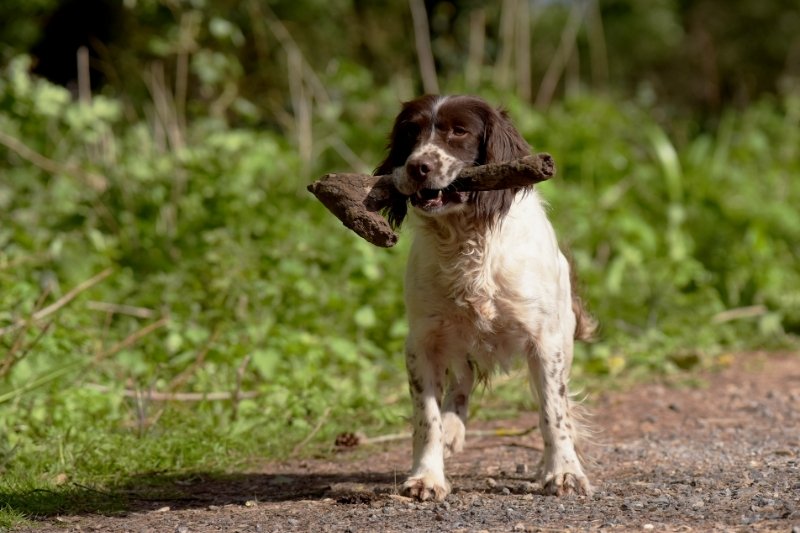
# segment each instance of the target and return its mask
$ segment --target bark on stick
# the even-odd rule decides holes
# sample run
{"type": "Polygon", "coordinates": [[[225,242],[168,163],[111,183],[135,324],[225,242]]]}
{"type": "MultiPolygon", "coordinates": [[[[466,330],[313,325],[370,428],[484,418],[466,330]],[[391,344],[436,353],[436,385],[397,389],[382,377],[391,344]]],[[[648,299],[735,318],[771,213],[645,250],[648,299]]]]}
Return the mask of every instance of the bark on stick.
{"type": "MultiPolygon", "coordinates": [[[[397,243],[397,236],[380,212],[391,205],[398,197],[404,197],[393,185],[392,175],[380,176],[351,173],[331,173],[314,182],[307,187],[344,225],[372,244],[383,247],[390,247],[397,243]]],[[[550,154],[541,153],[505,163],[498,163],[464,168],[450,187],[459,191],[476,191],[526,187],[551,178],[555,173],[555,166],[550,154]]]]}

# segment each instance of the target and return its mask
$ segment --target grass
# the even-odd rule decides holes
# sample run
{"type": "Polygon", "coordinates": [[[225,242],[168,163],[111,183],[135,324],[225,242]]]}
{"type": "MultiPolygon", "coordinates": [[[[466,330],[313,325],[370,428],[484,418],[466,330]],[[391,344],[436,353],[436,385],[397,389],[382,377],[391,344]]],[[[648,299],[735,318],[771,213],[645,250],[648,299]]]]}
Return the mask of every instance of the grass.
{"type": "MultiPolygon", "coordinates": [[[[403,338],[402,273],[410,239],[405,235],[395,250],[376,249],[349,233],[305,191],[305,184],[326,171],[349,168],[339,144],[320,142],[314,166],[307,168],[280,133],[232,128],[209,119],[193,122],[179,147],[159,135],[163,124],[126,121],[119,101],[97,96],[90,105],[74,104],[64,90],[27,77],[24,60],[18,60],[0,77],[0,153],[5,153],[0,184],[0,445],[0,524],[13,525],[22,517],[124,510],[131,483],[156,483],[161,473],[174,476],[246,470],[253,462],[328,451],[338,432],[389,433],[404,425],[408,411],[402,354],[403,338]],[[152,396],[177,394],[170,402],[152,396]],[[223,399],[201,399],[211,392],[223,399]]],[[[800,218],[793,206],[800,204],[799,105],[792,98],[727,113],[715,132],[658,124],[649,108],[598,97],[569,99],[543,115],[512,99],[509,112],[533,147],[553,153],[560,177],[539,187],[552,205],[551,216],[563,241],[571,247],[589,305],[602,323],[601,341],[577,352],[575,376],[580,383],[711,366],[719,355],[746,348],[795,346],[800,324],[800,218]]],[[[383,140],[373,132],[389,130],[393,106],[390,90],[342,95],[336,129],[329,117],[314,117],[325,136],[332,129],[352,160],[379,161],[383,140]]],[[[513,380],[497,385],[493,402],[474,409],[480,418],[532,407],[525,384],[513,380]]]]}

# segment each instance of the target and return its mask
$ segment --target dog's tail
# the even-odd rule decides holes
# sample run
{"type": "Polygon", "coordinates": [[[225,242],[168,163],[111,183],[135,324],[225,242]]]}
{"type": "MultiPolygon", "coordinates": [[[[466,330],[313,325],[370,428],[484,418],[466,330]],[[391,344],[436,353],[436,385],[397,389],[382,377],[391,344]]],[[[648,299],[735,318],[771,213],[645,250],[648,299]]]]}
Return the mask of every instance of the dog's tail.
{"type": "Polygon", "coordinates": [[[576,324],[574,336],[575,339],[587,342],[594,340],[598,328],[598,324],[595,318],[589,314],[583,304],[582,300],[575,290],[573,285],[572,303],[572,307],[576,320],[576,324]]]}
{"type": "Polygon", "coordinates": [[[572,308],[576,321],[576,325],[574,335],[575,339],[587,342],[593,341],[597,332],[598,327],[598,323],[594,317],[588,312],[579,293],[579,283],[574,265],[571,257],[567,254],[570,270],[570,279],[572,304],[572,308]]]}

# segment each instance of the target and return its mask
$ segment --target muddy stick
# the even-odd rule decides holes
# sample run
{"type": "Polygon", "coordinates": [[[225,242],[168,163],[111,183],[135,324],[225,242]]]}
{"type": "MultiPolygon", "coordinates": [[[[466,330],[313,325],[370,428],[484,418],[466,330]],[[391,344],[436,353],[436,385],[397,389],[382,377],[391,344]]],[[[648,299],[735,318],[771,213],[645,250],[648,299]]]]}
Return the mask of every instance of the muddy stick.
{"type": "MultiPolygon", "coordinates": [[[[344,225],[372,244],[383,247],[390,247],[397,243],[397,236],[380,212],[394,202],[406,198],[394,187],[391,175],[380,176],[352,173],[329,173],[307,187],[344,225]]],[[[451,186],[456,191],[496,190],[529,186],[548,179],[555,174],[555,165],[550,154],[543,153],[508,162],[464,168],[451,186]]]]}

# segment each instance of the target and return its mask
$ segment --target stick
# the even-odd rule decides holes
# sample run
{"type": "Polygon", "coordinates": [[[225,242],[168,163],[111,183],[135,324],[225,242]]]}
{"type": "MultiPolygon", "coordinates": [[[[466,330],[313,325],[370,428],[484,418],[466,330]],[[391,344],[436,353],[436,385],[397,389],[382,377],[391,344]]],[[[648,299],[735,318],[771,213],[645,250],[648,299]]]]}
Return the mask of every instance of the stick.
{"type": "Polygon", "coordinates": [[[60,174],[66,174],[76,176],[84,181],[97,191],[102,192],[107,188],[107,180],[104,176],[85,171],[77,166],[67,164],[63,164],[48,158],[32,149],[25,144],[20,140],[6,133],[0,131],[0,143],[19,156],[47,173],[55,175],[60,174]]]}
{"type": "MultiPolygon", "coordinates": [[[[383,247],[390,247],[397,243],[397,236],[379,212],[396,202],[408,199],[395,188],[392,175],[378,176],[349,173],[332,173],[324,176],[307,187],[344,225],[372,244],[383,247]]],[[[555,174],[555,166],[551,156],[543,153],[504,163],[491,164],[463,169],[448,190],[467,191],[494,190],[525,187],[548,179],[555,174]]]]}
{"type": "Polygon", "coordinates": [[[439,94],[439,89],[434,58],[431,45],[428,17],[425,5],[422,0],[409,0],[409,5],[412,17],[415,42],[419,65],[424,91],[429,94],[439,94]]]}
{"type": "Polygon", "coordinates": [[[113,271],[110,267],[89,279],[79,284],[52,304],[32,314],[29,319],[21,319],[10,325],[0,329],[0,337],[23,326],[29,320],[33,322],[38,321],[52,314],[67,305],[81,293],[87,290],[109,276],[113,271]]]}
{"type": "Polygon", "coordinates": [[[316,424],[304,439],[295,446],[291,452],[291,456],[296,456],[303,447],[308,444],[313,437],[317,434],[327,420],[331,410],[329,406],[323,413],[320,417],[316,424]]]}
{"type": "Polygon", "coordinates": [[[761,316],[769,312],[765,305],[757,305],[742,307],[731,309],[717,313],[712,318],[712,323],[718,324],[740,319],[751,318],[761,316]]]}
{"type": "Polygon", "coordinates": [[[203,346],[196,356],[195,360],[169,382],[169,389],[174,389],[184,384],[191,376],[204,362],[205,358],[211,347],[216,341],[219,335],[220,330],[216,325],[209,339],[203,346]]]}
{"type": "Polygon", "coordinates": [[[245,370],[251,358],[251,354],[247,354],[243,359],[237,370],[236,377],[236,386],[233,397],[232,419],[235,421],[238,417],[238,410],[240,398],[242,381],[243,381],[245,370]]]}
{"type": "Polygon", "coordinates": [[[110,348],[104,351],[99,353],[94,357],[93,362],[95,364],[101,360],[118,352],[134,344],[140,339],[158,329],[167,325],[169,318],[165,316],[154,322],[136,331],[110,348]]]}
{"type": "MultiPolygon", "coordinates": [[[[341,447],[353,447],[361,445],[371,445],[402,440],[409,440],[413,437],[411,432],[403,432],[399,433],[387,434],[373,437],[368,437],[361,433],[344,433],[339,436],[342,443],[341,447]]],[[[526,429],[513,428],[479,429],[469,429],[464,433],[469,437],[518,437],[528,435],[538,428],[538,423],[526,429]]]]}
{"type": "Polygon", "coordinates": [[[91,310],[105,312],[109,314],[122,314],[144,319],[154,317],[155,311],[151,309],[124,304],[120,304],[98,301],[87,301],[87,308],[91,310]]]}
{"type": "MultiPolygon", "coordinates": [[[[124,389],[120,391],[123,397],[132,398],[143,397],[148,400],[153,401],[165,402],[169,401],[190,402],[233,400],[236,393],[228,391],[200,392],[164,392],[148,391],[144,394],[139,391],[128,389],[124,389]]],[[[116,390],[110,387],[98,384],[89,383],[84,386],[87,388],[98,392],[107,393],[117,392],[116,390]]],[[[250,399],[258,397],[262,393],[255,391],[239,391],[238,395],[238,399],[250,399]]]]}

